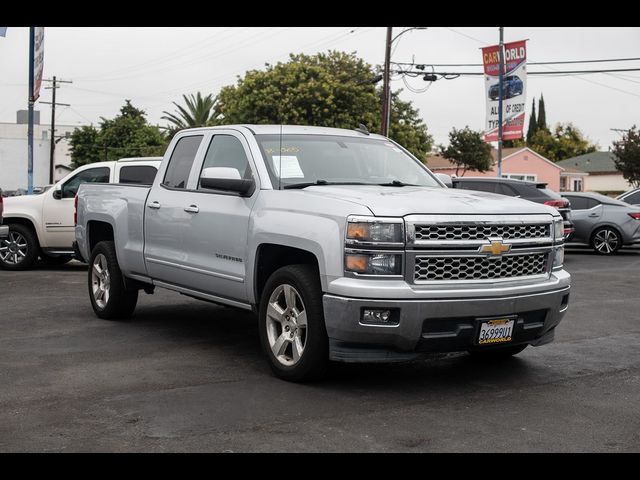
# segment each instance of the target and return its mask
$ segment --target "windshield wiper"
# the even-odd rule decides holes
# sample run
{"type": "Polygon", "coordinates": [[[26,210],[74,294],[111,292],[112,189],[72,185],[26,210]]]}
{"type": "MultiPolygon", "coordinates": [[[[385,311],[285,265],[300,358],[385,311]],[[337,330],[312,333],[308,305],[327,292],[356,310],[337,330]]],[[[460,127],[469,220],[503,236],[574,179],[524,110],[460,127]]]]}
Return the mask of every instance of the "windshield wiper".
{"type": "Polygon", "coordinates": [[[393,180],[393,181],[386,183],[381,183],[376,185],[383,186],[396,186],[400,187],[407,186],[417,186],[419,185],[405,183],[401,181],[397,180],[393,180]]]}
{"type": "Polygon", "coordinates": [[[281,189],[302,189],[311,186],[338,185],[374,185],[376,184],[361,182],[331,182],[324,180],[320,179],[313,182],[309,182],[290,184],[283,185],[281,189]]]}

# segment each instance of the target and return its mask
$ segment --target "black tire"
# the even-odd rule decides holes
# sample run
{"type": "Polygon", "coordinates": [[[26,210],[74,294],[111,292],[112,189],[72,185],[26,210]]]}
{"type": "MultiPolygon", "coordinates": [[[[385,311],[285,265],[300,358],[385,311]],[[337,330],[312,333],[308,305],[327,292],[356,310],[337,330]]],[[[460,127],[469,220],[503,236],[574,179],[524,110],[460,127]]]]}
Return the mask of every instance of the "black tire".
{"type": "Polygon", "coordinates": [[[41,253],[40,258],[43,263],[47,265],[63,265],[67,263],[73,259],[73,255],[50,255],[41,253]]]}
{"type": "Polygon", "coordinates": [[[607,226],[599,228],[594,231],[591,237],[590,244],[595,252],[600,255],[612,255],[617,253],[622,246],[622,237],[619,231],[612,227],[607,226]]]}
{"type": "Polygon", "coordinates": [[[486,350],[480,349],[470,350],[469,353],[474,357],[479,359],[488,360],[500,360],[508,358],[518,354],[524,350],[529,344],[522,344],[520,345],[516,345],[500,347],[494,347],[486,350]]]}
{"type": "MultiPolygon", "coordinates": [[[[328,339],[324,319],[322,293],[318,271],[310,265],[290,265],[279,269],[271,275],[267,281],[262,294],[259,310],[259,332],[261,344],[264,352],[275,375],[280,378],[288,381],[299,382],[322,378],[326,373],[329,362],[329,354],[328,339]],[[267,312],[271,296],[281,288],[285,289],[287,285],[293,286],[301,301],[303,309],[306,313],[306,328],[292,327],[290,332],[304,332],[304,347],[298,360],[293,360],[293,343],[286,347],[291,351],[291,361],[297,362],[288,366],[278,359],[272,350],[268,330],[269,328],[273,337],[277,324],[268,319],[267,312]]],[[[281,334],[286,336],[284,330],[285,326],[280,322],[281,334]]]]}
{"type": "Polygon", "coordinates": [[[22,248],[22,252],[25,256],[20,256],[17,262],[7,257],[4,260],[2,256],[9,252],[6,250],[0,251],[0,268],[7,270],[18,271],[31,269],[37,260],[39,253],[39,243],[36,235],[31,227],[21,224],[9,224],[9,238],[0,240],[0,248],[10,248],[9,245],[13,238],[19,238],[25,242],[19,244],[27,246],[22,248]]]}
{"type": "Polygon", "coordinates": [[[124,278],[118,264],[115,249],[115,244],[111,241],[102,241],[97,244],[91,253],[88,274],[88,287],[89,295],[94,312],[99,318],[113,320],[129,318],[133,313],[137,304],[138,294],[138,290],[127,290],[125,287],[124,278]],[[94,264],[100,255],[103,255],[99,260],[104,259],[108,273],[108,296],[105,300],[104,292],[102,300],[98,299],[94,293],[95,282],[94,271],[94,264]]]}

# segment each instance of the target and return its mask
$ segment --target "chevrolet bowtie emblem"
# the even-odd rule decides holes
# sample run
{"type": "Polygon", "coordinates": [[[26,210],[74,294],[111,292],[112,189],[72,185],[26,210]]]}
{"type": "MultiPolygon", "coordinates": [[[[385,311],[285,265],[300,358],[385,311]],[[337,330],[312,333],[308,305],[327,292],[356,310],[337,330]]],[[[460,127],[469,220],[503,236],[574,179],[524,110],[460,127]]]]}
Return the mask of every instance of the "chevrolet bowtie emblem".
{"type": "Polygon", "coordinates": [[[479,248],[479,252],[482,253],[489,254],[493,256],[499,256],[510,251],[512,245],[503,243],[502,239],[489,239],[490,244],[483,245],[479,248]]]}

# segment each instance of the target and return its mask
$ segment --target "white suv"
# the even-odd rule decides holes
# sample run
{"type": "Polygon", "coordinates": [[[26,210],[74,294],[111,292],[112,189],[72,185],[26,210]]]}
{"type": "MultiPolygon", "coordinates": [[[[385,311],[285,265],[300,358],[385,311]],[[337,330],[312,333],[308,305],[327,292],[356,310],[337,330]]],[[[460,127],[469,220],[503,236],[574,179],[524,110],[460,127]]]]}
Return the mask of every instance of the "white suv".
{"type": "Polygon", "coordinates": [[[161,157],[124,158],[117,161],[102,162],[87,164],[73,171],[44,193],[4,198],[4,225],[9,227],[8,237],[0,238],[0,268],[11,270],[26,270],[31,268],[39,257],[47,264],[64,264],[73,258],[74,226],[74,199],[80,185],[84,183],[116,183],[148,185],[152,184],[161,161],[161,157]]]}

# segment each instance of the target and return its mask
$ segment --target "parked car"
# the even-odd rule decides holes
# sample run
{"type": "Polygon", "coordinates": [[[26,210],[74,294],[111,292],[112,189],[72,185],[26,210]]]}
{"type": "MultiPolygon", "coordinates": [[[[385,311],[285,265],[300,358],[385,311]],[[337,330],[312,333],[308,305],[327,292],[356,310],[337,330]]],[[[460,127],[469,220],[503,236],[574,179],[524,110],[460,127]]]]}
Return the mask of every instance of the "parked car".
{"type": "MultiPolygon", "coordinates": [[[[503,99],[509,99],[522,94],[524,90],[524,85],[522,81],[519,77],[514,75],[504,77],[503,86],[503,99]]],[[[489,88],[489,97],[491,100],[495,100],[499,99],[499,83],[496,83],[489,88]]]]}
{"type": "Polygon", "coordinates": [[[482,191],[521,198],[554,207],[562,216],[564,223],[564,233],[565,241],[569,241],[574,232],[574,227],[572,221],[571,207],[570,202],[565,199],[559,194],[547,188],[547,184],[540,182],[533,182],[513,179],[485,177],[457,177],[452,179],[452,184],[453,188],[459,188],[482,191]]]}
{"type": "Polygon", "coordinates": [[[596,253],[607,255],[616,253],[624,245],[631,245],[640,242],[640,206],[633,206],[619,200],[596,193],[573,193],[562,193],[565,198],[569,199],[572,205],[573,219],[575,227],[575,232],[572,242],[590,245],[596,253]]]}
{"type": "Polygon", "coordinates": [[[3,225],[3,212],[4,204],[2,192],[2,189],[0,189],[0,257],[5,252],[4,248],[8,248],[8,246],[4,244],[4,239],[8,238],[9,230],[8,226],[3,225]]]}
{"type": "Polygon", "coordinates": [[[640,205],[640,188],[637,188],[626,192],[618,196],[617,199],[631,205],[640,205]]]}
{"type": "Polygon", "coordinates": [[[5,224],[9,226],[10,237],[14,239],[12,248],[17,249],[16,255],[0,256],[0,268],[11,270],[25,270],[31,268],[39,257],[47,264],[64,264],[73,258],[74,226],[74,198],[80,185],[87,182],[138,184],[152,184],[162,157],[140,157],[107,162],[94,163],[82,166],[70,173],[52,187],[36,195],[24,195],[5,198],[5,224]]]}
{"type": "Polygon", "coordinates": [[[295,382],[321,375],[330,359],[345,362],[406,361],[423,352],[469,351],[481,356],[502,357],[516,354],[528,346],[552,342],[555,329],[568,308],[570,276],[563,268],[563,219],[554,207],[488,193],[447,189],[417,158],[388,138],[359,130],[273,125],[230,125],[180,131],[172,138],[152,187],[85,184],[78,190],[76,238],[81,255],[89,260],[88,295],[96,316],[107,319],[128,318],[134,311],[140,290],[150,293],[158,286],[211,302],[257,312],[260,341],[275,375],[295,382]]]}

